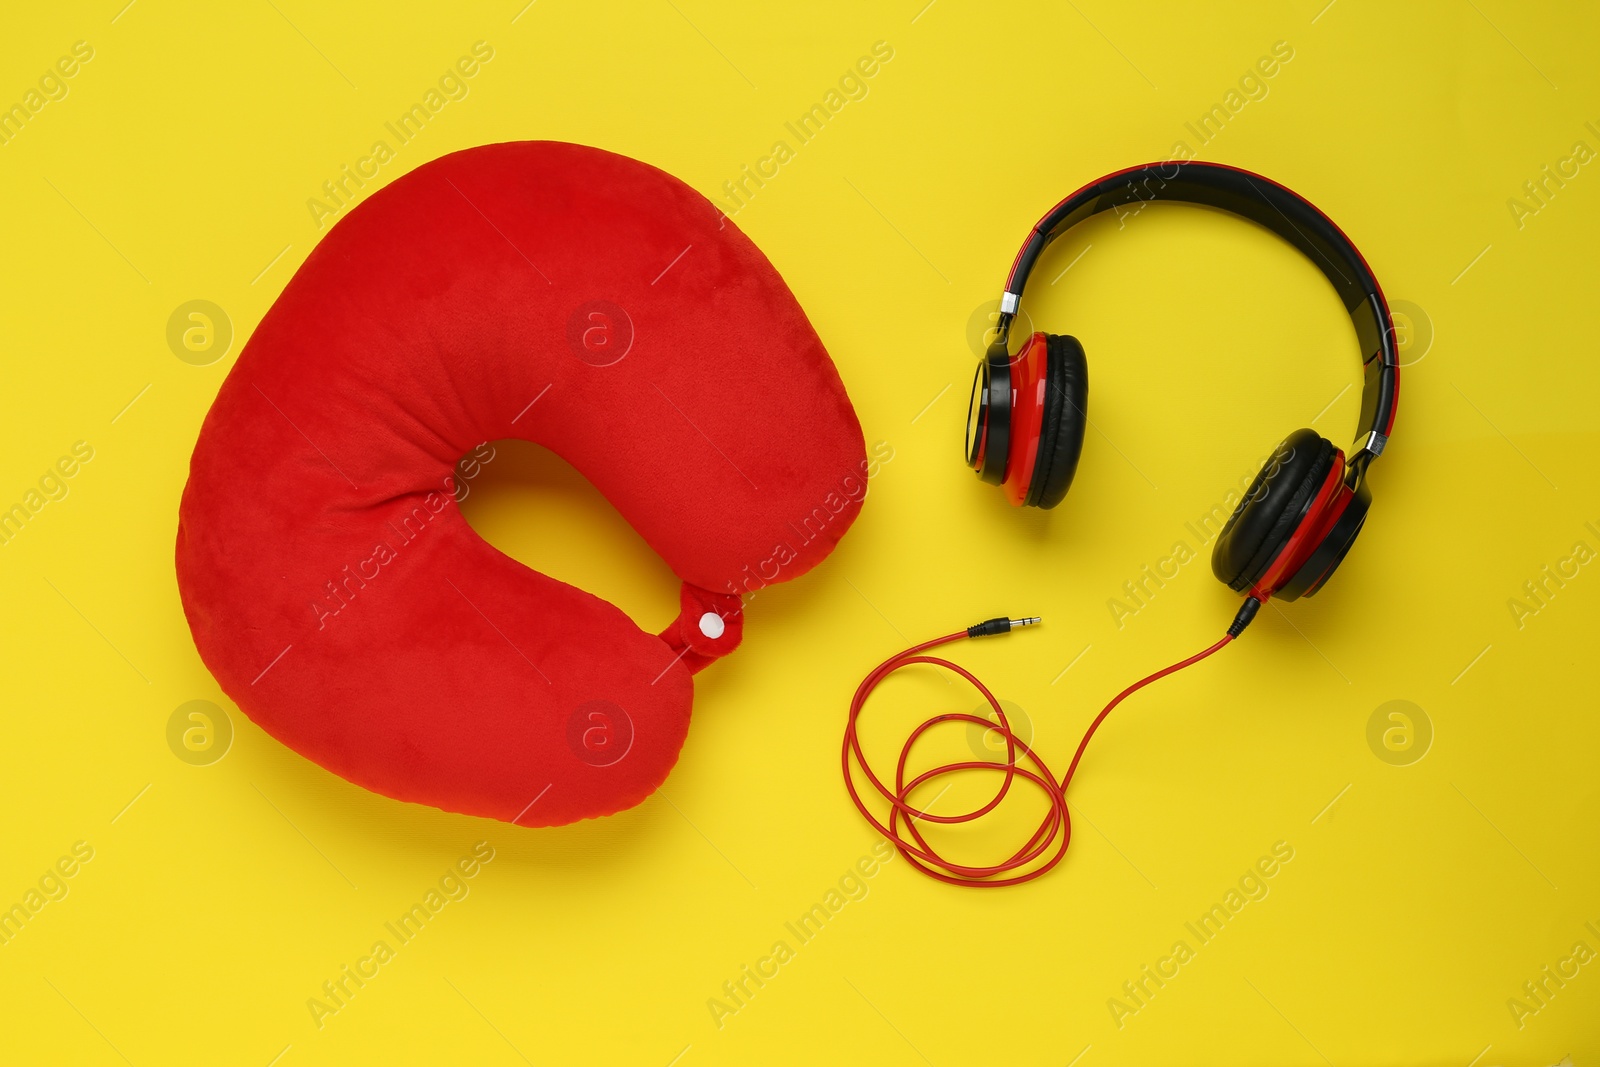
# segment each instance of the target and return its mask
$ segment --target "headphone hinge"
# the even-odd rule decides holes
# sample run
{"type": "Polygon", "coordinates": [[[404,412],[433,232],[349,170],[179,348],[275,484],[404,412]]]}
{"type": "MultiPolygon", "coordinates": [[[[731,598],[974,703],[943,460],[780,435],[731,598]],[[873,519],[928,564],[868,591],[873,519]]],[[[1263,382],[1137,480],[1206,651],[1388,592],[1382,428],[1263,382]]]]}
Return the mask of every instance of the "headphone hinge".
{"type": "Polygon", "coordinates": [[[1373,459],[1381,453],[1387,438],[1373,431],[1364,436],[1346,461],[1345,485],[1353,491],[1358,491],[1363,484],[1368,467],[1373,459]]]}

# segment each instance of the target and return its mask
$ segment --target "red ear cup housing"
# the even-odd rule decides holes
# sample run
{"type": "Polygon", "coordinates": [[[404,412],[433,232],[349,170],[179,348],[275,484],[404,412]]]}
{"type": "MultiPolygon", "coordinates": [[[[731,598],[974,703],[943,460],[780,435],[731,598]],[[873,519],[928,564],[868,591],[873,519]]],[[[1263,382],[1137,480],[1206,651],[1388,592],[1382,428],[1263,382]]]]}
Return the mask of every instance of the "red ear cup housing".
{"type": "Polygon", "coordinates": [[[1075,338],[1035,332],[1014,357],[1010,355],[1003,341],[993,344],[977,371],[968,411],[967,462],[985,482],[1001,485],[1012,505],[1052,508],[1063,500],[1078,466],[1086,423],[1087,369],[1083,349],[1075,338]]]}
{"type": "Polygon", "coordinates": [[[1012,362],[1012,403],[1010,419],[1010,451],[1006,462],[1002,486],[1009,503],[1019,506],[1024,504],[1029,493],[1040,452],[1049,376],[1048,341],[1046,334],[1035,332],[1012,362]]]}
{"type": "Polygon", "coordinates": [[[1314,538],[1315,542],[1305,561],[1274,595],[1287,601],[1317,593],[1343,560],[1353,545],[1363,526],[1371,503],[1370,489],[1362,481],[1353,492],[1341,485],[1343,493],[1336,496],[1328,511],[1327,532],[1314,538]]]}
{"type": "Polygon", "coordinates": [[[1285,438],[1247,490],[1215,543],[1212,560],[1213,574],[1235,591],[1263,598],[1272,595],[1291,600],[1316,591],[1342,559],[1359,531],[1370,496],[1354,493],[1343,482],[1343,453],[1325,438],[1309,429],[1299,429],[1285,438]]]}
{"type": "Polygon", "coordinates": [[[1039,445],[1024,504],[1051,510],[1064,499],[1074,477],[1081,454],[1086,424],[1088,381],[1086,359],[1082,346],[1074,337],[1066,335],[1046,335],[1047,360],[1046,387],[1039,445]]]}

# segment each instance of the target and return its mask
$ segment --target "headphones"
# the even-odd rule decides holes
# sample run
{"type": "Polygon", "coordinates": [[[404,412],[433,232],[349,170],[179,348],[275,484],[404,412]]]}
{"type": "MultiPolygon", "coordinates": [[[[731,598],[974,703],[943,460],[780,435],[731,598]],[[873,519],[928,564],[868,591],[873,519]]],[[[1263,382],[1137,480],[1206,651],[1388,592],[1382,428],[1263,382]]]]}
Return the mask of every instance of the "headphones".
{"type": "Polygon", "coordinates": [[[1365,370],[1358,433],[1350,456],[1310,428],[1296,430],[1283,440],[1242,498],[1213,546],[1212,570],[1231,589],[1263,603],[1270,595],[1288,601],[1316,593],[1342,561],[1362,528],[1372,499],[1364,478],[1371,461],[1383,453],[1395,418],[1399,389],[1398,360],[1390,311],[1375,276],[1355,246],[1326,215],[1294,192],[1260,175],[1230,166],[1193,161],[1166,161],[1124,169],[1090,183],[1057,204],[1033,228],[1014,261],[1001,300],[996,335],[976,372],[968,413],[965,450],[968,464],[987,483],[1001,486],[1012,505],[1053,508],[1064,499],[1078,467],[1087,419],[1088,377],[1084,349],[1073,336],[1034,332],[1015,356],[1009,353],[1008,335],[1030,273],[1046,247],[1081,221],[1111,209],[1126,218],[1153,200],[1209,206],[1258,223],[1296,247],[1317,266],[1339,294],[1355,327],[1365,370]]]}
{"type": "Polygon", "coordinates": [[[1339,293],[1355,327],[1365,369],[1358,435],[1351,456],[1308,427],[1285,437],[1242,497],[1213,546],[1212,570],[1219,579],[1246,598],[1223,636],[1207,648],[1146,676],[1121,691],[1092,719],[1064,773],[1057,775],[1013,728],[999,700],[973,673],[931,650],[965,639],[1002,635],[1039,623],[1039,618],[994,618],[912,646],[884,660],[861,681],[850,705],[840,757],[845,785],[857,810],[916,869],[946,884],[994,889],[1030,881],[1053,869],[1066,855],[1073,830],[1065,796],[1091,739],[1112,710],[1144,686],[1211,657],[1241,635],[1269,596],[1291,601],[1317,592],[1350,551],[1371,505],[1366,469],[1383,452],[1395,418],[1398,394],[1398,362],[1390,311],[1372,271],[1349,239],[1317,208],[1286,188],[1248,170],[1192,161],[1167,161],[1118,171],[1085,186],[1061,201],[1035,225],[1013,263],[1000,304],[997,333],[976,373],[967,418],[965,458],[983,481],[1001,486],[1012,505],[1053,508],[1063,500],[1077,470],[1087,421],[1088,367],[1081,344],[1071,336],[1034,332],[1014,357],[1007,341],[1029,275],[1046,246],[1079,222],[1110,209],[1124,219],[1154,200],[1214,207],[1263,225],[1308,256],[1339,293]],[[910,665],[928,665],[957,674],[979,690],[993,717],[957,712],[936,713],[910,732],[902,746],[892,782],[872,769],[856,728],[868,698],[886,677],[910,665]],[[1005,859],[980,863],[949,858],[930,842],[923,828],[973,823],[998,807],[1016,784],[1039,790],[1046,807],[1033,833],[1005,859]],[[1004,758],[960,760],[910,772],[912,750],[926,733],[945,722],[991,731],[1005,743],[1004,758]],[[988,801],[955,813],[931,810],[943,791],[923,808],[919,790],[957,772],[975,772],[999,779],[988,801]],[[887,802],[887,822],[873,812],[887,802]]]}

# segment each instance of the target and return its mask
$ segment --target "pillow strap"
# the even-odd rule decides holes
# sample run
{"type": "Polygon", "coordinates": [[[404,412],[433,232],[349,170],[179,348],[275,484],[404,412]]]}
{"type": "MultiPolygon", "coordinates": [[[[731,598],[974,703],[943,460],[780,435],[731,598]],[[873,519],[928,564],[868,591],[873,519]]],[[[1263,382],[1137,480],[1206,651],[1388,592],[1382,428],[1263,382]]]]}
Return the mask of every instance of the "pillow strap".
{"type": "Polygon", "coordinates": [[[658,636],[672,648],[691,673],[696,673],[737,648],[742,638],[743,620],[743,602],[738,595],[714,592],[684,581],[680,594],[680,612],[676,619],[658,636]]]}

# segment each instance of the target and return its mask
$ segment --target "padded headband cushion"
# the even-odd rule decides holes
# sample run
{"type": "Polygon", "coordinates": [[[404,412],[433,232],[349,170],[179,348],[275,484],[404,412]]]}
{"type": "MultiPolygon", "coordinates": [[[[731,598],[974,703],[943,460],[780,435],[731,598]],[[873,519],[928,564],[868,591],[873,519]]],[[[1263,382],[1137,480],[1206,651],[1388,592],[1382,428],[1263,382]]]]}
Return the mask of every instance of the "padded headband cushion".
{"type": "Polygon", "coordinates": [[[1214,575],[1237,592],[1242,592],[1263,575],[1290,536],[1326,478],[1337,448],[1313,430],[1302,428],[1292,433],[1281,443],[1246,492],[1214,544],[1212,563],[1214,575]]]}
{"type": "Polygon", "coordinates": [[[1271,179],[1239,168],[1195,160],[1168,160],[1128,168],[1102,177],[1070,194],[1041,218],[1014,260],[1005,291],[1019,298],[1034,267],[1046,247],[1080,222],[1098,213],[1155,200],[1215,207],[1259,224],[1297,248],[1316,265],[1339,294],[1352,320],[1367,373],[1361,401],[1358,441],[1372,431],[1386,436],[1391,432],[1398,401],[1398,357],[1391,314],[1372,270],[1344,232],[1312,203],[1271,179]]]}
{"type": "Polygon", "coordinates": [[[1088,379],[1085,353],[1077,339],[1069,335],[1047,334],[1047,386],[1039,452],[1025,503],[1047,509],[1056,507],[1067,495],[1080,459],[1086,426],[1088,379]]]}
{"type": "Polygon", "coordinates": [[[268,733],[352,782],[392,797],[531,826],[612,813],[643,800],[665,779],[686,737],[695,672],[739,643],[744,593],[801,575],[824,558],[855,518],[867,488],[862,432],[836,370],[797,302],[762,253],[705,199],[661,170],[592,148],[544,141],[476,147],[423,165],[355,206],[321,241],[265,316],[223,384],[200,432],[181,506],[175,563],[182,600],[200,654],[227,694],[268,733]],[[613,604],[525,567],[481,540],[456,509],[456,463],[496,438],[524,438],[556,452],[592,481],[683,580],[680,616],[659,636],[642,631],[613,604]]]}

